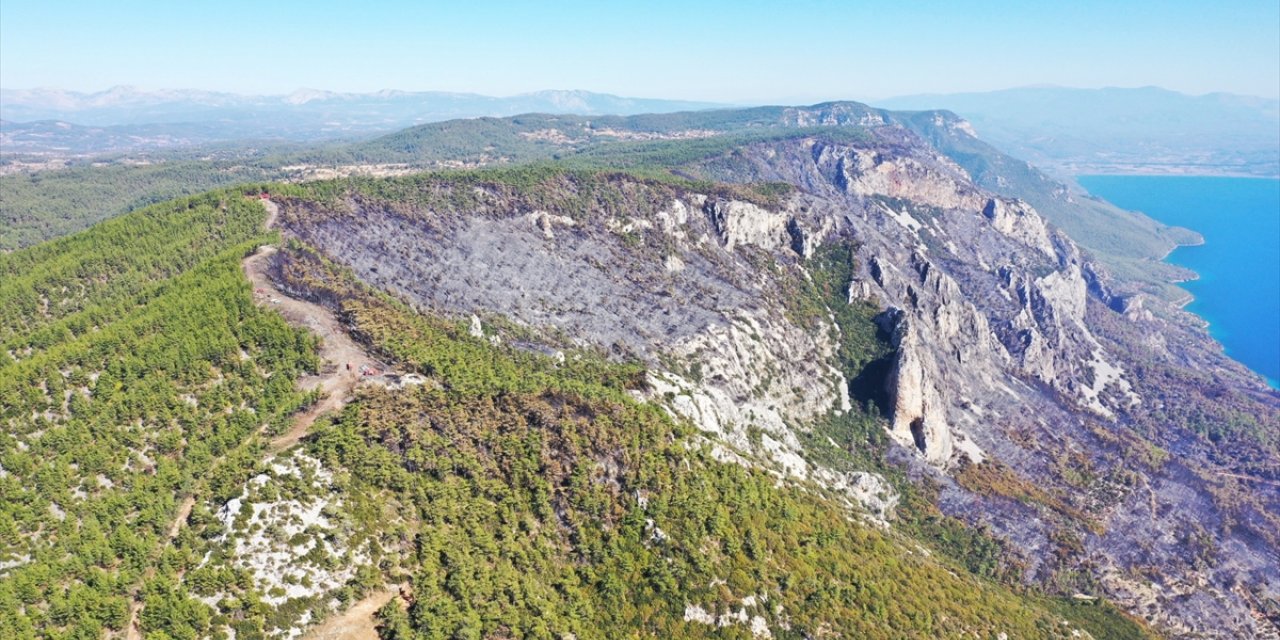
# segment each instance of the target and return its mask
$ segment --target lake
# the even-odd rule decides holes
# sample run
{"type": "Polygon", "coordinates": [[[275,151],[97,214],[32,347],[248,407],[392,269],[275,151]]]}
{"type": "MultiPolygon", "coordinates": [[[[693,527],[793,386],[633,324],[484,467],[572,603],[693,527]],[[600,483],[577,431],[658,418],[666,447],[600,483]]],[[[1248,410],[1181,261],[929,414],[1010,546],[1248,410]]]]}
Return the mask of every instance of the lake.
{"type": "Polygon", "coordinates": [[[1199,280],[1182,284],[1196,299],[1186,308],[1209,321],[1209,332],[1224,345],[1227,354],[1265,376],[1274,388],[1280,378],[1280,179],[1165,176],[1108,176],[1078,176],[1078,183],[1091,193],[1126,209],[1141,211],[1160,222],[1196,230],[1205,237],[1205,245],[1177,248],[1166,260],[1199,273],[1199,280]]]}

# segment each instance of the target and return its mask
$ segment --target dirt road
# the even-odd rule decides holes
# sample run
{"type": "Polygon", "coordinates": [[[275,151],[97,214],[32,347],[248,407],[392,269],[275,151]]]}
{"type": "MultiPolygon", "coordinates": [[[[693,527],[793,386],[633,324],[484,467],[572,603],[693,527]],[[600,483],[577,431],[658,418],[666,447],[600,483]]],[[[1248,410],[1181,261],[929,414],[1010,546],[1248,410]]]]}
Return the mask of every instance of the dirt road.
{"type": "Polygon", "coordinates": [[[377,611],[396,596],[396,591],[388,589],[374,593],[358,602],[345,611],[326,620],[321,624],[303,634],[302,640],[378,640],[374,615],[377,611]]]}
{"type": "MultiPolygon", "coordinates": [[[[255,303],[278,311],[290,325],[309,330],[321,339],[319,353],[322,363],[321,372],[301,378],[297,386],[304,391],[321,389],[322,399],[311,407],[295,416],[288,431],[272,439],[268,445],[269,454],[274,455],[296,444],[307,432],[319,416],[342,408],[361,378],[361,366],[372,366],[386,373],[386,366],[374,359],[349,336],[335,316],[322,306],[287,296],[276,287],[266,274],[270,258],[277,250],[274,246],[264,246],[242,262],[242,268],[253,286],[255,303]]],[[[334,624],[350,617],[368,621],[363,627],[372,633],[372,614],[395,594],[388,591],[375,594],[333,620],[334,624]],[[366,614],[361,607],[373,606],[366,614]]],[[[170,541],[177,537],[190,514],[197,498],[194,494],[184,499],[168,531],[170,541]]],[[[142,636],[138,619],[142,608],[141,600],[135,598],[130,608],[130,621],[124,633],[128,640],[141,640],[142,636]]],[[[264,223],[268,229],[275,225],[279,215],[278,205],[263,199],[268,215],[264,223]]],[[[329,638],[376,638],[376,635],[340,635],[322,636],[329,638]]]]}
{"type": "Polygon", "coordinates": [[[180,532],[182,526],[190,515],[195,503],[195,496],[187,496],[179,506],[178,513],[171,525],[168,534],[168,539],[171,541],[177,537],[180,532]]]}
{"type": "Polygon", "coordinates": [[[255,301],[280,313],[290,325],[306,329],[322,339],[319,354],[323,364],[319,374],[306,376],[299,381],[299,387],[305,391],[320,389],[323,397],[317,404],[295,417],[288,432],[273,439],[269,446],[271,452],[276,453],[296,444],[321,414],[341,409],[359,380],[362,365],[382,369],[386,368],[367,354],[363,348],[351,339],[335,316],[326,308],[307,301],[289,297],[276,288],[266,273],[270,258],[276,251],[275,247],[265,246],[244,261],[243,268],[254,288],[255,301]]]}
{"type": "MultiPolygon", "coordinates": [[[[289,431],[275,438],[268,447],[272,453],[277,453],[297,443],[319,416],[342,408],[353,389],[360,382],[362,366],[370,366],[387,373],[387,367],[373,358],[357,343],[353,340],[335,316],[326,308],[307,301],[290,297],[277,289],[267,274],[271,256],[278,250],[274,247],[264,246],[243,262],[243,268],[254,289],[255,302],[268,306],[281,314],[290,325],[306,329],[322,339],[319,354],[323,364],[319,374],[303,377],[298,385],[304,392],[320,388],[324,397],[316,405],[296,416],[289,431]]],[[[261,201],[268,213],[265,224],[268,229],[274,226],[279,216],[279,206],[268,200],[261,201]]]]}

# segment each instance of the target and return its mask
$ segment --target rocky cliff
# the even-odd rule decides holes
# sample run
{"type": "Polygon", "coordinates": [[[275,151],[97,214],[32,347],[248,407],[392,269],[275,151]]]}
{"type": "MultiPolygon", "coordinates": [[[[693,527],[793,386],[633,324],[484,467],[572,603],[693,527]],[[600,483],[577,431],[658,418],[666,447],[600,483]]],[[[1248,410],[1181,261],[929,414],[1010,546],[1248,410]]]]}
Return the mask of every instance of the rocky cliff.
{"type": "MultiPolygon", "coordinates": [[[[721,459],[770,469],[781,479],[834,491],[877,521],[893,521],[897,490],[876,468],[851,472],[825,463],[812,450],[816,423],[870,407],[894,444],[886,456],[914,482],[937,487],[937,506],[1000,539],[1023,579],[1060,592],[1107,596],[1176,637],[1275,637],[1280,595],[1280,500],[1273,494],[1280,467],[1275,438],[1280,402],[1176,311],[1154,298],[1145,307],[1112,292],[1127,287],[1025,201],[978,186],[966,170],[914,132],[868,109],[789,110],[792,125],[856,127],[861,139],[807,132],[753,143],[682,166],[682,172],[711,182],[647,180],[621,174],[548,171],[527,180],[422,176],[377,192],[350,188],[331,200],[284,199],[281,222],[288,235],[315,247],[365,281],[422,309],[457,318],[479,318],[471,330],[494,341],[549,353],[584,347],[646,364],[648,384],[642,396],[697,426],[721,459]],[[821,276],[815,256],[828,247],[848,247],[854,258],[839,303],[866,305],[887,354],[879,367],[843,357],[846,331],[831,302],[805,294],[821,276]]],[[[946,135],[971,135],[952,120],[938,121],[946,135]]]]}

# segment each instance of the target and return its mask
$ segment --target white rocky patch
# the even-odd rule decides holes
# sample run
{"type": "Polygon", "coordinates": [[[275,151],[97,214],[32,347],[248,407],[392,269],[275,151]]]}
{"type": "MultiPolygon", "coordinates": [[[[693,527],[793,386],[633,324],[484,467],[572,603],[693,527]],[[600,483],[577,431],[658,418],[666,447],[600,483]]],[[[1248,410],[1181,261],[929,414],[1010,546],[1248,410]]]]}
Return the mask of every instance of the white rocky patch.
{"type": "Polygon", "coordinates": [[[687,603],[684,615],[684,620],[688,622],[696,622],[708,625],[714,625],[716,621],[715,617],[700,606],[687,603]]]}
{"type": "Polygon", "coordinates": [[[540,228],[545,238],[550,239],[554,239],[554,228],[556,225],[568,227],[576,226],[576,222],[571,218],[567,216],[551,214],[540,210],[530,213],[526,217],[536,228],[540,228]]]}
{"type": "MultiPolygon", "coordinates": [[[[740,601],[740,607],[730,607],[728,611],[717,616],[697,604],[687,603],[684,615],[685,622],[694,622],[710,626],[725,627],[736,625],[747,626],[755,638],[773,638],[767,619],[757,612],[767,612],[765,605],[769,599],[766,593],[757,595],[753,594],[745,597],[740,601]]],[[[783,617],[783,613],[779,605],[773,612],[776,617],[783,617]]]]}
{"type": "Polygon", "coordinates": [[[900,501],[900,496],[886,480],[878,474],[861,471],[846,473],[840,473],[824,468],[815,468],[811,477],[824,486],[841,493],[867,511],[873,523],[884,527],[888,527],[888,519],[900,501]]]}
{"type": "Polygon", "coordinates": [[[954,450],[957,452],[966,456],[972,464],[980,464],[986,460],[986,454],[974,441],[958,431],[953,431],[954,439],[954,450]]]}
{"type": "Polygon", "coordinates": [[[684,228],[689,222],[690,218],[696,211],[696,207],[701,207],[705,202],[705,196],[695,196],[694,205],[686,203],[682,200],[678,199],[673,200],[669,209],[659,211],[655,216],[659,226],[664,233],[679,239],[684,239],[687,235],[684,228]]]}
{"type": "Polygon", "coordinates": [[[667,541],[669,537],[656,523],[653,519],[646,519],[646,530],[650,535],[649,542],[656,543],[662,543],[667,541]]]}
{"type": "Polygon", "coordinates": [[[432,388],[439,388],[438,382],[430,381],[425,377],[419,374],[413,373],[409,373],[399,376],[394,381],[390,381],[385,385],[388,390],[398,390],[414,386],[421,386],[433,382],[435,386],[432,388]]]}
{"type": "MultiPolygon", "coordinates": [[[[227,502],[216,514],[226,531],[216,542],[224,548],[231,564],[250,571],[264,602],[278,607],[291,599],[312,598],[324,599],[326,595],[346,585],[355,575],[359,567],[370,562],[367,547],[353,548],[346,546],[352,532],[341,516],[343,503],[334,487],[332,474],[315,458],[296,452],[287,458],[273,462],[268,473],[259,474],[249,481],[241,495],[227,502]],[[310,481],[302,495],[288,495],[279,486],[284,479],[310,481]]],[[[300,635],[307,621],[301,618],[281,632],[282,637],[293,638],[300,635]]],[[[224,594],[215,594],[202,599],[211,604],[220,601],[224,594]]]]}
{"type": "Polygon", "coordinates": [[[923,225],[906,211],[899,212],[882,203],[879,205],[885,213],[893,220],[901,226],[911,232],[916,233],[921,229],[923,225]]]}
{"type": "MultiPolygon", "coordinates": [[[[807,420],[814,420],[838,405],[843,411],[851,408],[846,392],[847,384],[837,371],[832,375],[830,391],[833,396],[814,400],[806,407],[778,403],[799,400],[792,394],[772,399],[769,395],[742,398],[717,385],[701,384],[672,372],[658,372],[649,375],[651,393],[643,399],[660,402],[673,416],[686,418],[711,436],[712,455],[717,461],[752,466],[767,463],[779,477],[802,481],[813,481],[846,497],[850,504],[866,511],[874,522],[883,523],[898,503],[899,497],[882,477],[871,473],[843,474],[809,464],[803,456],[803,446],[787,423],[798,415],[807,420]],[[790,413],[782,413],[779,409],[791,409],[790,413]],[[752,452],[750,457],[738,452],[752,452]]],[[[699,351],[704,372],[717,370],[707,360],[708,351],[699,351]]]]}
{"type": "Polygon", "coordinates": [[[978,138],[978,135],[971,123],[966,120],[961,120],[953,125],[952,129],[963,133],[974,138],[978,138]]]}
{"type": "Polygon", "coordinates": [[[606,228],[615,233],[623,234],[652,229],[654,225],[648,219],[628,218],[625,221],[617,218],[611,218],[605,222],[606,228]]]}
{"type": "Polygon", "coordinates": [[[742,313],[728,325],[714,326],[674,347],[672,355],[700,368],[700,379],[695,380],[692,373],[659,372],[650,375],[654,399],[668,398],[668,406],[706,431],[718,434],[737,449],[751,450],[745,429],[752,426],[794,450],[800,450],[788,423],[804,423],[826,414],[834,408],[850,406],[842,376],[830,364],[836,349],[829,330],[804,331],[781,319],[762,314],[742,313]]]}
{"type": "Polygon", "coordinates": [[[29,555],[23,555],[4,560],[0,560],[0,575],[2,575],[10,569],[20,567],[30,562],[33,558],[29,555]]]}
{"type": "Polygon", "coordinates": [[[1122,368],[1109,362],[1105,359],[1103,351],[1099,348],[1094,350],[1087,365],[1093,371],[1093,380],[1091,385],[1081,387],[1080,391],[1086,405],[1090,408],[1107,417],[1114,417],[1114,413],[1100,402],[1100,395],[1108,386],[1113,384],[1117,385],[1120,391],[1128,400],[1130,406],[1141,403],[1141,399],[1132,389],[1131,385],[1124,377],[1122,368]]]}

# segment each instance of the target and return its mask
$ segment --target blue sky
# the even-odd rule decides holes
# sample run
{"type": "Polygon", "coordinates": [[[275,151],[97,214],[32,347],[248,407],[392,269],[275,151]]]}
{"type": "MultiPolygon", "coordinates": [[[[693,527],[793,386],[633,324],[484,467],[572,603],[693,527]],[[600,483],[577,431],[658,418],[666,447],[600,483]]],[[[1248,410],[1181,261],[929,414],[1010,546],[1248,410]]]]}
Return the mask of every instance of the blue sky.
{"type": "Polygon", "coordinates": [[[303,87],[348,91],[394,89],[462,91],[504,95],[549,88],[594,90],[625,95],[739,102],[788,102],[995,89],[1036,84],[1089,87],[1156,85],[1189,93],[1224,91],[1276,98],[1280,93],[1280,4],[1277,0],[1212,2],[1059,0],[1052,2],[880,1],[708,1],[554,2],[374,2],[235,0],[102,1],[4,0],[0,4],[0,87],[98,90],[123,83],[148,88],[195,88],[252,93],[285,93],[303,87]]]}

